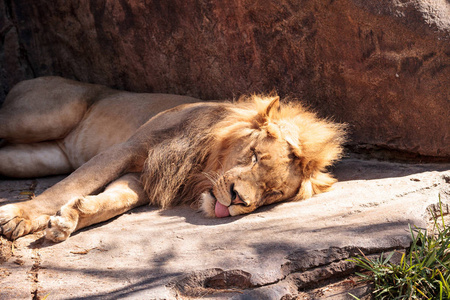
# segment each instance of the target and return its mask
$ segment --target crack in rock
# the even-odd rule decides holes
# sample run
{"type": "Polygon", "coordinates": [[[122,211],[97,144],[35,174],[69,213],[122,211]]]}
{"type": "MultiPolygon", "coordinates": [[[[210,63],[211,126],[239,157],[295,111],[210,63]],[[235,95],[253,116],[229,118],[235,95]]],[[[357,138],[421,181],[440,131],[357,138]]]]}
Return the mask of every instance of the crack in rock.
{"type": "Polygon", "coordinates": [[[293,273],[300,272],[323,266],[329,265],[332,263],[342,261],[349,258],[360,255],[362,253],[367,255],[395,250],[405,248],[400,245],[398,246],[394,246],[390,248],[366,248],[350,246],[339,248],[341,247],[332,247],[320,250],[301,250],[293,252],[286,257],[288,261],[281,266],[282,271],[285,276],[293,273]]]}
{"type": "Polygon", "coordinates": [[[435,183],[429,186],[422,187],[411,191],[406,191],[399,194],[395,195],[395,197],[399,198],[407,196],[411,194],[423,192],[423,191],[438,187],[441,184],[439,183],[435,183]]]}
{"type": "Polygon", "coordinates": [[[298,290],[310,287],[330,278],[340,278],[354,272],[356,268],[353,262],[347,261],[347,259],[362,254],[372,256],[378,256],[383,252],[387,252],[398,249],[404,249],[404,247],[379,248],[373,248],[367,249],[349,246],[341,248],[337,247],[331,247],[326,249],[305,251],[305,250],[294,251],[285,258],[289,261],[281,265],[281,269],[283,276],[277,280],[263,284],[256,284],[252,283],[252,274],[242,270],[225,270],[217,268],[202,270],[193,272],[178,278],[168,284],[168,287],[174,290],[179,296],[200,297],[210,294],[224,292],[229,292],[242,293],[242,290],[257,290],[261,288],[273,287],[278,286],[283,287],[280,291],[298,290]]]}
{"type": "Polygon", "coordinates": [[[39,281],[38,277],[40,268],[41,260],[40,253],[36,250],[38,249],[34,249],[33,252],[32,258],[34,262],[30,270],[27,272],[31,281],[31,290],[32,300],[39,300],[40,298],[38,294],[39,286],[39,281]]]}
{"type": "Polygon", "coordinates": [[[288,275],[285,279],[295,285],[298,289],[302,289],[310,287],[320,282],[333,277],[342,277],[348,275],[352,273],[356,270],[355,264],[349,261],[343,260],[344,261],[333,262],[328,265],[301,272],[296,272],[288,275]]]}

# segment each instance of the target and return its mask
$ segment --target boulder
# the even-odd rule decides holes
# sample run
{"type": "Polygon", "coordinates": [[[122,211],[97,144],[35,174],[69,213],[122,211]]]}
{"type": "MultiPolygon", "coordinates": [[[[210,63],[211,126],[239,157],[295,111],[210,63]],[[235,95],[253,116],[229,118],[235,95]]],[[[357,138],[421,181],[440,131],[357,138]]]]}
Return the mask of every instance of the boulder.
{"type": "Polygon", "coordinates": [[[394,150],[403,157],[429,156],[448,160],[450,156],[450,81],[450,4],[447,0],[377,1],[349,0],[336,1],[308,0],[297,1],[283,0],[171,1],[167,2],[153,1],[105,0],[37,1],[31,2],[0,0],[0,60],[1,100],[14,83],[22,79],[45,75],[57,75],[133,91],[162,92],[191,95],[205,100],[237,97],[244,93],[277,91],[281,95],[303,100],[320,113],[350,125],[350,145],[353,149],[394,150]]]}

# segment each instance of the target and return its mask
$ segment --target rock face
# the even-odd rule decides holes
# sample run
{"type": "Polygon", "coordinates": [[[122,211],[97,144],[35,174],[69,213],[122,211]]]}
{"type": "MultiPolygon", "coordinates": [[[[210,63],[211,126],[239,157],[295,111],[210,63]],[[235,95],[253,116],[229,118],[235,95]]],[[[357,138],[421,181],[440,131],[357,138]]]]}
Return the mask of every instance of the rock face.
{"type": "Polygon", "coordinates": [[[447,0],[377,1],[349,0],[338,1],[306,0],[295,1],[287,0],[252,1],[248,0],[206,1],[131,1],[127,0],[18,1],[0,0],[0,61],[0,100],[15,83],[22,79],[45,75],[57,75],[134,91],[165,92],[191,95],[204,99],[222,99],[238,96],[243,93],[276,91],[281,95],[302,99],[322,114],[350,124],[352,146],[361,147],[392,149],[413,154],[450,158],[450,67],[450,4],[447,0]]]}

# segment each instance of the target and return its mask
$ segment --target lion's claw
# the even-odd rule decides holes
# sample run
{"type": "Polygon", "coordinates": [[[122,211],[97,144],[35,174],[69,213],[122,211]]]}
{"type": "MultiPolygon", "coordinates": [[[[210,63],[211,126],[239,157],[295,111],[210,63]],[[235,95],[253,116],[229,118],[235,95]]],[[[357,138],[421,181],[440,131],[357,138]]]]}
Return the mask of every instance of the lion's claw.
{"type": "Polygon", "coordinates": [[[22,218],[16,217],[1,225],[2,230],[2,234],[8,238],[9,239],[13,240],[28,233],[31,226],[30,227],[30,222],[22,218]]]}
{"type": "Polygon", "coordinates": [[[48,216],[42,215],[34,219],[30,219],[23,214],[23,210],[13,204],[9,204],[4,206],[0,208],[0,233],[9,239],[14,240],[20,237],[38,230],[42,229],[42,224],[48,220],[48,216]]]}
{"type": "Polygon", "coordinates": [[[21,218],[18,217],[21,213],[20,209],[19,209],[13,205],[6,205],[0,208],[0,223],[1,233],[9,239],[13,239],[14,238],[12,237],[17,235],[13,234],[18,225],[21,223],[21,218]]]}
{"type": "Polygon", "coordinates": [[[22,218],[18,223],[16,227],[13,231],[10,238],[14,240],[31,232],[32,227],[32,223],[28,220],[22,218]]]}

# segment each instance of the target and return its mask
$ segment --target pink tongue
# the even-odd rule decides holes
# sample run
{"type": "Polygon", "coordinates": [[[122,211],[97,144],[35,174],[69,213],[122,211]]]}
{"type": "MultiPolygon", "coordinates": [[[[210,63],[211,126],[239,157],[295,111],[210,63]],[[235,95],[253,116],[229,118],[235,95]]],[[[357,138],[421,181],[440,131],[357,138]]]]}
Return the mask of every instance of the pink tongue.
{"type": "Polygon", "coordinates": [[[220,203],[219,201],[216,201],[215,209],[215,213],[216,217],[220,218],[224,217],[228,217],[230,215],[229,212],[228,208],[220,203]]]}

